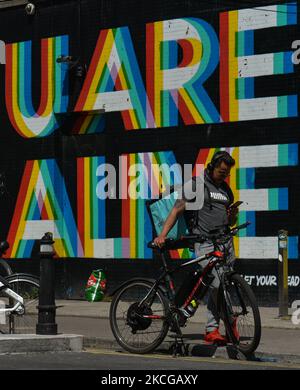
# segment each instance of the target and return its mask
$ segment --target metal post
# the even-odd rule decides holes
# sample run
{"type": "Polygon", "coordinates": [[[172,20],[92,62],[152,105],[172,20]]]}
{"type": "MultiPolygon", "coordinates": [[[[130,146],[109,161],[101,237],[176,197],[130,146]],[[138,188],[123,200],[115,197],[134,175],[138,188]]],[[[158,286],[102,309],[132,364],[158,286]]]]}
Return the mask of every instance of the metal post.
{"type": "Polygon", "coordinates": [[[36,326],[36,334],[47,335],[57,335],[57,325],[55,322],[56,311],[55,298],[55,264],[53,259],[54,255],[53,242],[54,244],[52,233],[45,233],[40,242],[40,287],[39,294],[38,317],[38,322],[36,326]]]}
{"type": "Polygon", "coordinates": [[[288,231],[284,230],[280,230],[278,233],[278,251],[279,255],[278,268],[278,276],[279,298],[279,317],[288,317],[288,247],[287,243],[288,239],[288,231]]]}

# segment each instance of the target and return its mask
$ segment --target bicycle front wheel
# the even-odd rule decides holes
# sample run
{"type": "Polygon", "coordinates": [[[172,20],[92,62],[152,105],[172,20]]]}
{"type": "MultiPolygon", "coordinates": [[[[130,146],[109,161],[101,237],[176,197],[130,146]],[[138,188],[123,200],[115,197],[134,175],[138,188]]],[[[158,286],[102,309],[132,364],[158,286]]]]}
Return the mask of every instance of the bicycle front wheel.
{"type": "Polygon", "coordinates": [[[169,326],[166,317],[168,306],[167,300],[161,290],[151,292],[153,284],[147,281],[134,281],[121,288],[114,296],[110,308],[110,323],[112,331],[118,343],[126,350],[132,353],[137,353],[142,354],[151,352],[157,348],[163,341],[168,331],[169,326]]]}
{"type": "Polygon", "coordinates": [[[253,291],[247,282],[238,274],[233,274],[228,277],[226,285],[221,297],[221,305],[227,334],[231,340],[237,347],[240,351],[246,355],[250,355],[255,351],[259,344],[261,336],[261,323],[260,314],[253,291]]]}
{"type": "MultiPolygon", "coordinates": [[[[10,284],[9,288],[19,295],[23,298],[23,304],[16,310],[5,316],[3,314],[0,323],[0,333],[25,334],[32,334],[36,333],[36,326],[38,318],[38,308],[37,310],[39,294],[39,280],[33,276],[18,274],[13,274],[5,278],[10,284]]],[[[2,291],[0,298],[2,305],[6,307],[6,309],[16,306],[17,300],[11,297],[7,297],[2,291]]]]}

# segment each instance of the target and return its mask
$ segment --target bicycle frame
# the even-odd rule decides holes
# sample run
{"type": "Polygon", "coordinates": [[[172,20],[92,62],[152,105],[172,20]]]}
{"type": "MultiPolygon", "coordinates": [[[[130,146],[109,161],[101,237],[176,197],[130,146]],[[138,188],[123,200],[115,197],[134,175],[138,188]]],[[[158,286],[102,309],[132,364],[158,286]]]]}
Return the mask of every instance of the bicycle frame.
{"type": "MultiPolygon", "coordinates": [[[[164,252],[165,251],[161,251],[161,256],[163,264],[164,271],[156,281],[153,286],[148,293],[140,303],[139,306],[141,306],[151,297],[153,292],[156,292],[164,279],[168,284],[168,291],[170,294],[169,298],[171,302],[172,307],[176,308],[175,300],[175,296],[176,296],[174,283],[171,277],[172,274],[178,272],[185,267],[198,263],[202,261],[210,259],[208,263],[204,268],[188,297],[186,299],[183,306],[186,306],[192,299],[195,292],[202,282],[204,276],[214,268],[218,268],[218,264],[224,262],[224,253],[219,251],[213,251],[186,262],[178,266],[171,270],[168,267],[164,252]]],[[[163,319],[165,316],[153,315],[144,315],[145,318],[154,319],[163,319]]],[[[217,273],[221,283],[222,282],[217,270],[217,273]]]]}
{"type": "Polygon", "coordinates": [[[0,291],[5,293],[9,298],[13,298],[17,302],[14,307],[8,308],[9,309],[4,309],[0,308],[0,314],[5,314],[13,312],[17,310],[20,306],[24,304],[24,300],[22,296],[19,295],[12,290],[8,287],[0,280],[0,291]]]}

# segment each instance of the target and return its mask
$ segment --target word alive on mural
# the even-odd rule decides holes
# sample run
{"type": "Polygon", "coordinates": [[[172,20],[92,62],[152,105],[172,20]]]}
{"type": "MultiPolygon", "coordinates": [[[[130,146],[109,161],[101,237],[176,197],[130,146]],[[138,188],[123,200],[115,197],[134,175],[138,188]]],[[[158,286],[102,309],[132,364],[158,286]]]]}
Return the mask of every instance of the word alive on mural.
{"type": "MultiPolygon", "coordinates": [[[[107,218],[107,199],[99,196],[99,184],[105,179],[105,156],[77,157],[77,193],[76,216],[72,208],[65,180],[55,159],[31,160],[26,162],[16,202],[14,213],[8,235],[8,241],[12,244],[7,255],[22,259],[30,256],[35,240],[40,239],[45,231],[53,231],[56,251],[60,257],[115,258],[152,258],[152,251],[146,245],[152,238],[151,223],[145,205],[147,197],[125,196],[118,200],[121,204],[121,212],[118,221],[121,233],[119,237],[108,237],[106,224],[107,218]]],[[[243,199],[238,218],[238,225],[250,220],[251,225],[239,233],[235,243],[236,256],[245,259],[278,258],[278,236],[256,236],[256,211],[270,212],[289,210],[289,187],[255,188],[256,168],[263,168],[298,167],[298,144],[276,144],[219,148],[204,148],[200,149],[194,166],[207,164],[217,150],[226,150],[235,158],[236,164],[227,180],[234,194],[234,199],[243,199]]],[[[124,193],[130,189],[132,195],[139,190],[136,186],[142,186],[146,195],[153,196],[153,188],[159,192],[161,187],[180,184],[181,176],[179,171],[169,176],[169,167],[178,167],[174,151],[159,151],[161,152],[133,153],[123,155],[119,161],[121,174],[120,191],[124,193]],[[148,168],[137,173],[139,179],[133,174],[131,168],[138,163],[148,168]],[[163,171],[150,170],[159,165],[163,171]],[[142,174],[148,170],[149,174],[142,174]]],[[[289,258],[298,258],[298,236],[288,236],[289,258]]],[[[192,253],[186,248],[172,251],[172,258],[190,258],[192,253]]]]}
{"type": "MultiPolygon", "coordinates": [[[[287,94],[276,96],[257,96],[255,92],[255,79],[264,76],[289,74],[294,72],[293,51],[268,52],[267,46],[264,54],[256,54],[254,48],[254,31],[297,24],[297,3],[281,4],[224,12],[219,13],[219,33],[208,21],[194,16],[149,23],[145,24],[145,58],[138,58],[129,26],[106,29],[100,31],[81,91],[72,110],[81,113],[95,113],[100,110],[107,112],[120,112],[125,130],[178,126],[180,118],[187,125],[265,119],[298,117],[297,94],[287,94]],[[218,98],[211,96],[205,84],[218,71],[218,98]],[[140,62],[145,66],[145,76],[141,72],[140,62]]],[[[5,86],[6,106],[11,124],[20,136],[27,138],[48,136],[62,126],[64,114],[69,108],[68,67],[56,59],[70,55],[70,37],[65,35],[41,38],[41,68],[40,103],[37,109],[33,103],[32,78],[32,41],[26,41],[6,44],[5,86]]],[[[104,130],[100,114],[94,116],[89,125],[94,132],[104,130]]]]}

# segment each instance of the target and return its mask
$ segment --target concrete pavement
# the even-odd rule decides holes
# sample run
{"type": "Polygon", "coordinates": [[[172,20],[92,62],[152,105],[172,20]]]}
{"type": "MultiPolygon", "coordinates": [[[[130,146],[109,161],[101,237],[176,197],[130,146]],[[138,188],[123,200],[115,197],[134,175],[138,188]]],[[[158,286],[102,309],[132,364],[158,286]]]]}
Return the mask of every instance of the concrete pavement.
{"type": "MultiPolygon", "coordinates": [[[[57,311],[57,322],[60,330],[66,332],[71,331],[73,326],[76,330],[76,332],[84,335],[84,346],[89,347],[108,348],[118,350],[122,350],[113,337],[108,320],[110,303],[108,302],[97,302],[91,303],[84,301],[57,301],[57,305],[62,305],[57,311]]],[[[262,324],[262,335],[260,344],[255,355],[260,358],[273,359],[280,361],[285,361],[300,362],[300,325],[293,324],[291,318],[283,319],[278,317],[278,308],[260,307],[260,312],[262,324]]],[[[188,325],[182,330],[187,342],[191,344],[191,348],[196,345],[203,345],[203,335],[205,330],[206,316],[206,305],[200,305],[195,315],[188,321],[188,325]]],[[[227,354],[224,348],[218,348],[215,352],[215,356],[220,356],[225,357],[227,354]]],[[[173,340],[167,337],[167,342],[164,348],[173,340]]],[[[210,351],[206,351],[202,349],[200,353],[210,354],[210,351]]]]}
{"type": "MultiPolygon", "coordinates": [[[[17,336],[11,335],[0,335],[0,352],[13,352],[36,351],[68,350],[79,351],[86,347],[105,348],[116,350],[122,350],[114,338],[111,331],[108,318],[110,303],[106,302],[91,303],[78,300],[56,300],[57,310],[56,323],[57,321],[59,336],[42,336],[32,335],[30,343],[30,335],[26,335],[22,345],[22,335],[17,336]]],[[[293,324],[290,318],[282,319],[278,317],[278,308],[272,308],[260,307],[262,326],[262,339],[255,356],[260,359],[300,363],[300,325],[293,324]]],[[[203,349],[203,334],[205,329],[206,315],[206,307],[201,305],[194,316],[189,321],[187,327],[183,328],[183,333],[193,355],[203,356],[227,357],[227,351],[224,347],[213,350],[203,349]]],[[[165,352],[174,340],[167,335],[166,341],[159,350],[165,352]]]]}

